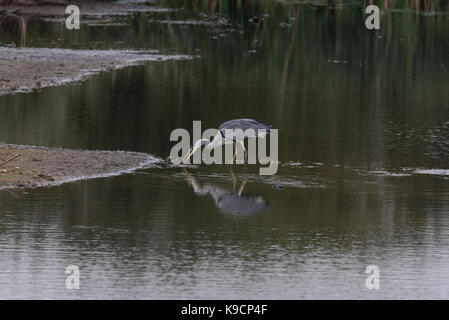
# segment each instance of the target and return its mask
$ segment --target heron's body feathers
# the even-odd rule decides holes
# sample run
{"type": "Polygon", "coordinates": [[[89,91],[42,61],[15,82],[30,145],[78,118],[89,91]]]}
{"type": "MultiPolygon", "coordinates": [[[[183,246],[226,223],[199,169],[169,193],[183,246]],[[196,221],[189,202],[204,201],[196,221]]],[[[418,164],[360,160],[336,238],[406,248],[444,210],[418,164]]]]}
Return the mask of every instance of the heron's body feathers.
{"type": "Polygon", "coordinates": [[[244,140],[246,138],[252,138],[259,137],[263,138],[271,130],[272,126],[260,121],[252,119],[233,119],[235,120],[230,120],[220,125],[219,130],[221,134],[225,139],[229,139],[235,142],[244,140]],[[234,131],[230,137],[228,132],[227,134],[227,130],[241,130],[241,132],[234,131]]]}

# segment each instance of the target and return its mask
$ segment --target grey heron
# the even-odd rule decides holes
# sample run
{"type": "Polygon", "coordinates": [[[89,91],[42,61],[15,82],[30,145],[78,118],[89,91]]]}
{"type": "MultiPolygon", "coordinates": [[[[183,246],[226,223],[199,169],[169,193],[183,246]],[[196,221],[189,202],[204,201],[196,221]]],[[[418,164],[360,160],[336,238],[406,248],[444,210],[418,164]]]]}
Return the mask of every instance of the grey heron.
{"type": "MultiPolygon", "coordinates": [[[[186,157],[184,158],[183,163],[189,160],[192,155],[203,145],[207,145],[204,148],[213,149],[222,144],[235,144],[240,143],[243,148],[245,155],[245,161],[247,157],[247,152],[244,145],[244,138],[255,138],[257,137],[264,138],[270,130],[272,126],[260,121],[252,119],[234,119],[225,122],[220,125],[216,134],[212,141],[205,139],[200,139],[195,142],[186,157]]],[[[237,150],[235,146],[235,151],[233,160],[236,158],[237,150]]]]}

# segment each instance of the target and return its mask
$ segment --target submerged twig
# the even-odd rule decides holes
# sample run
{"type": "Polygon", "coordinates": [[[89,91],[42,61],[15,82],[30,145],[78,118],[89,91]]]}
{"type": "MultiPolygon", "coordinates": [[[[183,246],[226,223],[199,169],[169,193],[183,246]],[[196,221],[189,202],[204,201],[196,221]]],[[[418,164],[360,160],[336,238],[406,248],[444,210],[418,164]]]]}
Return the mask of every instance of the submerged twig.
{"type": "Polygon", "coordinates": [[[13,190],[5,189],[8,193],[14,197],[14,198],[19,199],[19,195],[15,192],[11,191],[13,190]]]}
{"type": "Polygon", "coordinates": [[[0,162],[0,167],[12,161],[21,156],[21,154],[18,154],[14,156],[1,163],[0,162]]]}

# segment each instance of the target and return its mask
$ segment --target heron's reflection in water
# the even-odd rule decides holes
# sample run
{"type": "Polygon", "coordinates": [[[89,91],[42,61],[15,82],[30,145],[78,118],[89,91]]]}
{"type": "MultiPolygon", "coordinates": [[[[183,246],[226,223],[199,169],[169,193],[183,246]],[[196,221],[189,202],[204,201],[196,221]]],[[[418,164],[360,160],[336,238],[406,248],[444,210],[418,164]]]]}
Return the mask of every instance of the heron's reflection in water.
{"type": "Polygon", "coordinates": [[[185,169],[184,170],[187,181],[192,187],[195,193],[195,194],[203,196],[210,194],[213,199],[214,199],[216,207],[222,212],[234,216],[239,216],[244,217],[253,215],[267,211],[269,208],[268,202],[259,196],[254,197],[250,197],[242,195],[246,184],[246,179],[243,180],[237,193],[236,190],[237,181],[235,176],[233,173],[233,186],[232,191],[212,183],[205,183],[201,187],[194,177],[185,169]]]}

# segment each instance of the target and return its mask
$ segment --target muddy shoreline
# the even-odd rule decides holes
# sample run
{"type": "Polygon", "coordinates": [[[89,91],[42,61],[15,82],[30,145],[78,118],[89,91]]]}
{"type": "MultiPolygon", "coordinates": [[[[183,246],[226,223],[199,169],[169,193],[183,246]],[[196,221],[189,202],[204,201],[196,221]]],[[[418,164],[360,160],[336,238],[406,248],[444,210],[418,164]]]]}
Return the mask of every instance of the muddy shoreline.
{"type": "Polygon", "coordinates": [[[149,167],[162,160],[145,153],[118,151],[74,150],[58,148],[51,148],[43,147],[0,144],[0,164],[5,161],[19,155],[17,158],[4,165],[0,166],[0,190],[5,189],[30,188],[54,186],[69,182],[88,179],[114,176],[144,168],[149,167]]]}
{"type": "Polygon", "coordinates": [[[118,50],[84,50],[37,48],[10,48],[0,47],[0,95],[22,92],[28,92],[46,87],[67,84],[76,81],[84,80],[93,75],[100,72],[109,71],[150,61],[184,60],[194,58],[190,56],[176,55],[161,55],[147,51],[142,52],[138,51],[118,50]]]}
{"type": "MultiPolygon", "coordinates": [[[[96,73],[117,69],[150,61],[164,61],[174,59],[189,59],[193,57],[176,55],[160,55],[157,50],[134,51],[126,50],[77,50],[53,48],[28,48],[23,46],[19,48],[14,42],[4,47],[0,47],[0,95],[37,90],[45,87],[66,84],[75,81],[83,80],[96,73]]],[[[172,11],[173,9],[156,6],[154,1],[145,1],[128,2],[114,1],[73,1],[69,2],[78,6],[82,16],[93,16],[97,17],[127,14],[134,12],[142,12],[150,15],[154,12],[172,11]]],[[[66,5],[19,5],[15,4],[10,6],[0,5],[0,19],[12,19],[26,30],[26,20],[47,17],[62,19],[68,16],[65,12],[66,5]]]]}
{"type": "MultiPolygon", "coordinates": [[[[171,55],[171,56],[148,53],[119,50],[78,50],[34,48],[0,48],[0,94],[13,94],[19,92],[38,91],[44,87],[61,85],[83,80],[96,73],[112,70],[151,61],[159,61],[191,59],[190,56],[171,55]]],[[[0,164],[14,156],[20,154],[18,158],[0,167],[0,189],[32,188],[53,186],[72,181],[112,176],[133,171],[151,164],[158,160],[150,155],[140,153],[116,151],[90,151],[59,149],[29,146],[19,146],[0,143],[0,164]]]]}
{"type": "MultiPolygon", "coordinates": [[[[44,87],[68,84],[75,81],[81,81],[96,73],[112,70],[151,61],[159,61],[191,59],[193,57],[174,55],[169,56],[147,53],[118,50],[101,51],[97,50],[85,50],[18,48],[0,48],[0,94],[12,94],[20,92],[38,91],[44,87]]],[[[143,167],[155,161],[153,157],[147,154],[116,151],[88,151],[44,148],[40,147],[7,145],[0,143],[0,164],[18,154],[22,156],[0,167],[0,189],[29,188],[48,186],[53,186],[72,181],[111,176],[132,171],[143,167]]]]}
{"type": "MultiPolygon", "coordinates": [[[[0,47],[0,95],[37,91],[46,87],[63,85],[78,81],[82,81],[95,74],[144,63],[151,61],[158,62],[170,60],[188,60],[195,57],[180,55],[160,55],[157,50],[136,51],[126,50],[79,50],[52,48],[32,48],[0,47]]],[[[159,161],[150,155],[137,152],[73,150],[31,146],[11,145],[0,142],[0,190],[6,189],[45,187],[59,185],[63,183],[80,180],[112,176],[133,171],[159,161]],[[21,155],[6,164],[4,162],[18,155],[21,155]]],[[[171,9],[136,2],[132,3],[93,1],[74,1],[70,3],[79,5],[82,15],[106,15],[127,14],[134,11],[145,12],[158,12],[171,9]]],[[[41,17],[48,16],[65,17],[65,6],[54,5],[5,7],[0,5],[0,10],[9,10],[12,15],[41,17]]]]}

